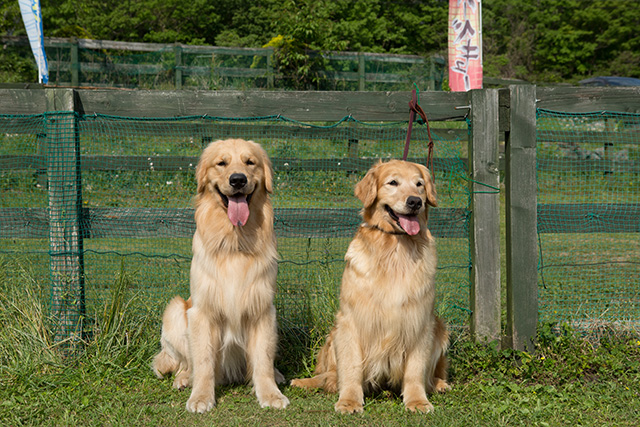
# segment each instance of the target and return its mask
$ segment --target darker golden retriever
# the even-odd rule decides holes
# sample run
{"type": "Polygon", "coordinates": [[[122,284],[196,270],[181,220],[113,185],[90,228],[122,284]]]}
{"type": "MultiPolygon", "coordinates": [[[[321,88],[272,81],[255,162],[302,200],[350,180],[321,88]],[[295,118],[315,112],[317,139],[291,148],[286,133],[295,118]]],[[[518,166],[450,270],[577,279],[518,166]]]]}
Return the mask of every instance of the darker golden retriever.
{"type": "Polygon", "coordinates": [[[153,362],[153,370],[159,378],[175,372],[174,388],[193,387],[186,405],[188,411],[201,413],[210,410],[215,404],[215,385],[251,379],[259,404],[263,407],[285,408],[289,403],[276,384],[285,380],[274,367],[277,339],[276,313],[273,301],[276,288],[277,258],[273,211],[269,196],[272,191],[272,174],[271,163],[264,149],[254,142],[237,139],[212,142],[203,152],[196,170],[197,188],[195,217],[196,227],[192,245],[193,253],[190,277],[191,297],[186,301],[176,296],[166,308],[163,318],[161,343],[162,349],[153,362]]]}
{"type": "Polygon", "coordinates": [[[314,378],[293,380],[291,385],[307,388],[323,388],[330,392],[340,392],[335,408],[340,413],[363,412],[364,392],[387,386],[400,392],[407,410],[429,412],[434,408],[427,398],[427,393],[447,390],[449,386],[446,381],[448,334],[445,324],[434,313],[436,258],[435,240],[427,228],[428,205],[436,206],[436,191],[428,168],[418,164],[394,160],[373,166],[355,188],[355,194],[364,204],[363,221],[348,249],[340,294],[340,307],[335,320],[335,325],[318,355],[314,378]]]}

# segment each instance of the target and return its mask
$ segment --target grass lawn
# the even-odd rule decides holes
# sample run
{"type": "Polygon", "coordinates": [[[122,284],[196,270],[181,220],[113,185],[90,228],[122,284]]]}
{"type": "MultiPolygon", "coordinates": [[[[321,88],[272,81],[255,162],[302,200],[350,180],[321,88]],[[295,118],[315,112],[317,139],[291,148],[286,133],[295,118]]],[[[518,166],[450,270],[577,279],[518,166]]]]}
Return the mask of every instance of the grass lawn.
{"type": "MultiPolygon", "coordinates": [[[[393,426],[400,425],[488,425],[532,425],[549,426],[572,425],[636,425],[640,415],[640,336],[629,331],[601,329],[596,336],[584,337],[566,327],[541,324],[536,354],[518,353],[472,342],[463,328],[453,331],[450,356],[452,392],[430,397],[436,409],[432,414],[414,414],[405,411],[400,397],[384,392],[366,398],[364,414],[348,416],[336,414],[332,408],[338,396],[317,391],[311,392],[284,386],[283,390],[292,403],[285,411],[260,408],[248,385],[221,387],[217,388],[218,407],[204,415],[189,414],[184,408],[189,392],[172,390],[170,380],[157,381],[150,368],[151,359],[159,347],[160,308],[147,306],[138,296],[127,296],[115,290],[104,307],[91,315],[97,320],[81,349],[65,358],[59,348],[52,344],[44,296],[25,271],[22,278],[24,286],[17,286],[5,275],[0,275],[0,425],[147,425],[151,426],[198,425],[286,426],[339,425],[393,426]]],[[[288,379],[309,374],[313,363],[313,353],[322,342],[323,330],[311,335],[316,341],[301,343],[286,330],[282,334],[279,367],[288,379]]]]}

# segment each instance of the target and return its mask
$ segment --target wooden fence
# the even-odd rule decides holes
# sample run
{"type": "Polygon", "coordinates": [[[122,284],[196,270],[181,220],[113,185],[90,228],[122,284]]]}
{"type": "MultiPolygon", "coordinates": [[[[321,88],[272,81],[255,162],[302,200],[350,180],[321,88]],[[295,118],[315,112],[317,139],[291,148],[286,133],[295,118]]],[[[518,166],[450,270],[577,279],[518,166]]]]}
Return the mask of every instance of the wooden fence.
{"type": "MultiPolygon", "coordinates": [[[[279,86],[275,83],[283,77],[276,70],[273,60],[274,48],[238,48],[174,44],[140,43],[85,39],[44,37],[45,49],[68,51],[62,55],[48,54],[50,85],[79,87],[120,86],[115,82],[98,82],[88,76],[104,74],[138,76],[157,76],[168,72],[173,75],[174,89],[180,90],[186,88],[185,79],[198,76],[207,79],[218,79],[231,78],[264,80],[264,87],[269,90],[279,86]],[[121,55],[141,53],[167,53],[166,63],[134,63],[135,56],[131,56],[129,61],[122,55],[119,63],[108,60],[110,55],[121,55]],[[82,60],[79,49],[90,50],[100,55],[101,60],[82,60]],[[188,55],[208,57],[204,64],[192,64],[185,60],[188,55]],[[251,64],[230,66],[219,62],[218,57],[232,57],[231,62],[251,64]]],[[[376,71],[376,69],[397,65],[406,67],[421,66],[421,74],[427,73],[422,90],[441,90],[445,64],[444,59],[438,55],[428,58],[415,55],[399,55],[356,52],[326,52],[310,54],[314,56],[321,56],[330,67],[318,72],[319,77],[330,81],[353,82],[356,90],[363,91],[378,84],[392,84],[405,83],[408,89],[417,73],[404,74],[394,71],[376,71]],[[348,68],[330,66],[338,62],[345,62],[351,64],[348,68]]],[[[8,46],[29,46],[28,37],[4,37],[0,40],[8,46]]],[[[167,89],[159,86],[146,89],[167,89]]],[[[247,87],[252,87],[251,83],[246,83],[247,87]]]]}
{"type": "MultiPolygon", "coordinates": [[[[538,318],[537,221],[544,219],[544,212],[538,212],[536,193],[536,107],[560,111],[581,112],[604,110],[640,113],[640,88],[537,88],[533,86],[512,86],[507,89],[474,90],[467,93],[430,92],[422,95],[420,104],[431,121],[470,118],[468,173],[472,198],[472,224],[470,228],[471,254],[470,325],[477,340],[501,341],[511,347],[531,350],[538,318]],[[499,140],[505,142],[506,234],[506,335],[501,338],[500,220],[499,193],[500,179],[499,140]]],[[[222,117],[258,117],[278,114],[297,120],[311,122],[332,122],[349,115],[363,121],[394,121],[407,119],[410,92],[305,92],[223,91],[219,92],[78,90],[66,89],[22,90],[0,88],[0,114],[34,114],[63,111],[137,117],[171,117],[207,114],[222,117]]],[[[52,241],[59,241],[64,262],[82,268],[81,249],[83,232],[65,228],[62,235],[49,234],[52,241]]],[[[49,228],[55,231],[57,200],[78,197],[78,188],[66,186],[51,186],[49,190],[49,228]]],[[[77,153],[77,142],[73,135],[56,135],[57,123],[50,123],[47,136],[77,153]]],[[[40,162],[36,156],[3,156],[0,160],[0,169],[12,164],[20,157],[24,166],[40,162]]],[[[64,280],[74,280],[79,293],[82,288],[82,274],[64,280]]],[[[78,173],[74,168],[50,172],[64,175],[78,173]]],[[[0,129],[11,129],[11,119],[4,119],[0,129]]],[[[0,216],[13,214],[6,209],[0,209],[0,216]]],[[[52,272],[56,269],[56,257],[52,257],[52,272]]],[[[364,167],[355,160],[351,168],[364,167]]],[[[91,159],[82,159],[85,166],[91,165],[91,159]]],[[[173,163],[180,164],[186,159],[172,159],[173,163]]],[[[287,167],[275,160],[276,167],[287,167]]],[[[65,212],[66,216],[82,213],[65,212]]]]}

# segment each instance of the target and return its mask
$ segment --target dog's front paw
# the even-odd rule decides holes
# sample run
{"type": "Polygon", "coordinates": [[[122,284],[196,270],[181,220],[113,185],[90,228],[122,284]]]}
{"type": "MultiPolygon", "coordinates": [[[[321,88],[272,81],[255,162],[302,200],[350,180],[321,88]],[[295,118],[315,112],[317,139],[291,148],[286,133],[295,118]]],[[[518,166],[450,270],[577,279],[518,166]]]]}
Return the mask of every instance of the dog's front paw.
{"type": "Polygon", "coordinates": [[[347,399],[339,399],[335,406],[335,411],[342,414],[363,413],[363,406],[362,402],[359,402],[355,400],[347,399]]]}
{"type": "Polygon", "coordinates": [[[417,412],[428,413],[433,411],[434,409],[433,405],[427,400],[418,400],[414,401],[405,402],[405,408],[412,412],[417,412]]]}
{"type": "Polygon", "coordinates": [[[215,400],[214,396],[194,395],[193,392],[186,404],[186,408],[189,412],[196,413],[204,413],[212,409],[215,405],[215,400]]]}
{"type": "Polygon", "coordinates": [[[283,409],[287,407],[290,403],[287,397],[282,394],[279,390],[263,395],[258,398],[261,408],[270,407],[277,409],[283,409]]]}

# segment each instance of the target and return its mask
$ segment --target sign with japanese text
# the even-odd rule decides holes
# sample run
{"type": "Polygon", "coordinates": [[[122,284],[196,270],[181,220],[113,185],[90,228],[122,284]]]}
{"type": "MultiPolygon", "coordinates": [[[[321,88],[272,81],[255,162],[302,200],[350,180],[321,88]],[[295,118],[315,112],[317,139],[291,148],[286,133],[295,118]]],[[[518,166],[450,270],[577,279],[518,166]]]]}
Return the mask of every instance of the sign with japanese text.
{"type": "Polygon", "coordinates": [[[449,85],[452,91],[465,91],[482,88],[482,80],[483,76],[482,63],[481,0],[449,0],[448,43],[449,85]]]}

